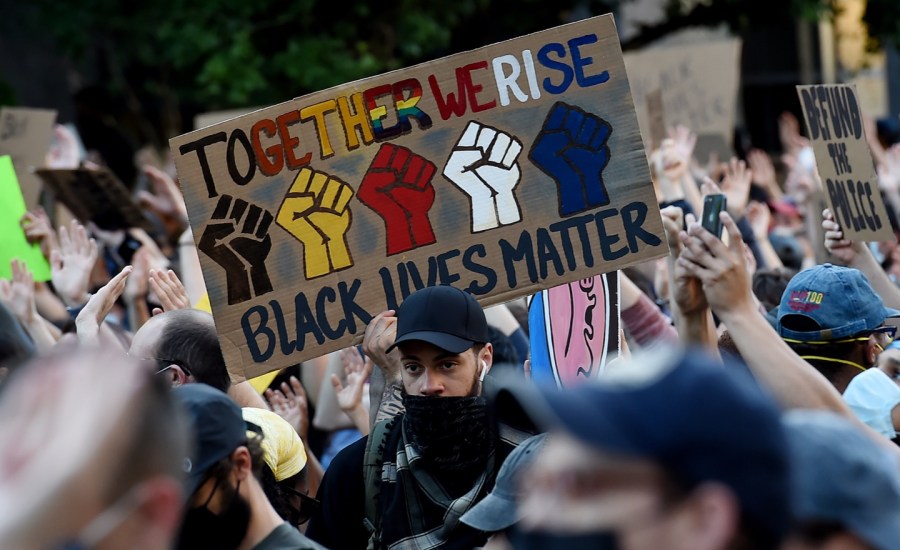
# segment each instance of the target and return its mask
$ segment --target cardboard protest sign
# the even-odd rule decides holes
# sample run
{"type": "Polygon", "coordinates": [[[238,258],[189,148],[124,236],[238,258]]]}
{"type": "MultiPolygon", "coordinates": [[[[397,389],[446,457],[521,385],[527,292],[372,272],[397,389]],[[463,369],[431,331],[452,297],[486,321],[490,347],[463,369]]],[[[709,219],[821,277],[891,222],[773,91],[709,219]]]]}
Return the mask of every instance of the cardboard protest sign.
{"type": "Polygon", "coordinates": [[[11,259],[24,260],[36,281],[48,281],[51,277],[50,267],[40,248],[39,244],[29,244],[20,225],[20,220],[26,212],[26,207],[12,162],[11,156],[0,156],[0,279],[11,279],[12,274],[10,264],[11,259]]]}
{"type": "Polygon", "coordinates": [[[607,361],[617,357],[620,349],[619,328],[618,272],[598,275],[541,291],[532,298],[529,304],[529,327],[532,381],[540,385],[555,385],[560,388],[569,388],[600,375],[606,366],[607,361]]]}
{"type": "Polygon", "coordinates": [[[0,109],[0,155],[10,155],[12,160],[27,207],[32,208],[38,206],[41,188],[40,180],[32,173],[33,169],[44,165],[45,157],[50,145],[57,112],[53,110],[4,107],[0,109]]]}
{"type": "Polygon", "coordinates": [[[426,285],[451,284],[471,293],[486,306],[665,255],[663,233],[612,16],[603,16],[326,90],[170,140],[226,360],[233,373],[251,377],[347,346],[362,336],[369,320],[383,310],[396,308],[408,294],[426,285]]]}
{"type": "Polygon", "coordinates": [[[648,106],[648,96],[658,90],[662,92],[665,123],[670,126],[682,124],[688,127],[699,136],[710,135],[721,136],[730,147],[735,123],[735,111],[739,82],[741,40],[734,39],[683,45],[668,45],[664,47],[652,47],[636,52],[629,52],[624,57],[639,122],[648,143],[651,135],[651,118],[648,106]]]}
{"type": "Polygon", "coordinates": [[[877,175],[866,139],[862,115],[854,85],[824,85],[797,86],[819,173],[830,208],[845,234],[850,239],[864,241],[893,241],[894,237],[878,184],[877,175]]]}
{"type": "Polygon", "coordinates": [[[99,228],[109,230],[136,227],[149,229],[149,222],[122,182],[107,168],[95,169],[80,168],[76,169],[42,169],[35,171],[46,187],[55,195],[56,199],[68,208],[77,219],[83,223],[93,221],[99,228]]]}

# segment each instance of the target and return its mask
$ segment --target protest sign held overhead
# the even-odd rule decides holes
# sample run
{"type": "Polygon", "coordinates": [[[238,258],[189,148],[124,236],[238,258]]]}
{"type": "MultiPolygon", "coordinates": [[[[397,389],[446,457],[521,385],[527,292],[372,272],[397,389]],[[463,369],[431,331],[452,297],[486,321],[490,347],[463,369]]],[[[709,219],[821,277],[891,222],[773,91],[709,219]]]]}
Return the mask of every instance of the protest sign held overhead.
{"type": "MultiPolygon", "coordinates": [[[[698,135],[698,140],[711,139],[715,136],[730,146],[734,128],[739,79],[741,40],[733,39],[693,44],[657,46],[626,54],[625,60],[638,118],[646,142],[650,142],[654,126],[653,115],[649,109],[653,93],[661,92],[666,126],[685,125],[698,135]]],[[[706,159],[698,151],[699,158],[706,159]]]]}
{"type": "Polygon", "coordinates": [[[877,176],[867,142],[855,85],[832,85],[797,86],[822,185],[830,208],[847,238],[862,241],[894,241],[894,236],[879,188],[877,176]]]}
{"type": "Polygon", "coordinates": [[[119,179],[107,168],[93,169],[80,168],[76,169],[40,169],[36,171],[46,187],[53,193],[57,200],[67,207],[77,219],[83,223],[93,222],[101,229],[149,228],[149,222],[133,199],[129,191],[119,179]]]}
{"type": "Polygon", "coordinates": [[[10,263],[12,259],[23,260],[36,281],[48,281],[51,277],[50,267],[38,243],[31,244],[27,241],[20,224],[20,220],[26,212],[26,207],[13,164],[10,156],[0,156],[0,279],[10,279],[12,275],[10,263]]]}
{"type": "Polygon", "coordinates": [[[529,302],[529,314],[531,374],[532,380],[541,385],[555,385],[560,388],[570,388],[589,379],[598,377],[603,371],[608,361],[617,358],[620,349],[619,326],[618,273],[598,275],[544,290],[534,295],[529,302]]]}
{"type": "Polygon", "coordinates": [[[53,133],[53,126],[58,113],[53,110],[10,107],[3,107],[0,111],[0,155],[10,155],[27,208],[37,207],[40,196],[41,182],[33,173],[34,169],[44,165],[46,153],[50,145],[53,133]]]}
{"type": "Polygon", "coordinates": [[[315,93],[170,140],[226,360],[233,374],[254,376],[347,346],[361,337],[369,320],[383,310],[396,308],[408,294],[424,286],[448,283],[471,293],[486,306],[658,257],[667,251],[613,19],[606,15],[315,93]]]}

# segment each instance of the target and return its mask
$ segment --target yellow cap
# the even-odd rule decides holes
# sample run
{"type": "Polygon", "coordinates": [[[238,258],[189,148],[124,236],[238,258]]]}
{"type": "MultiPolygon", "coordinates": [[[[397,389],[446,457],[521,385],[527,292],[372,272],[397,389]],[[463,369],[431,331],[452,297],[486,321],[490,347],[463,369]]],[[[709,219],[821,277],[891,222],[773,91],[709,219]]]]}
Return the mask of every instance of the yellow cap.
{"type": "Polygon", "coordinates": [[[292,426],[278,415],[268,410],[247,407],[242,410],[244,420],[259,426],[263,432],[262,446],[264,453],[264,460],[274,475],[276,481],[281,481],[297,474],[304,468],[307,462],[307,457],[302,440],[292,426]]]}

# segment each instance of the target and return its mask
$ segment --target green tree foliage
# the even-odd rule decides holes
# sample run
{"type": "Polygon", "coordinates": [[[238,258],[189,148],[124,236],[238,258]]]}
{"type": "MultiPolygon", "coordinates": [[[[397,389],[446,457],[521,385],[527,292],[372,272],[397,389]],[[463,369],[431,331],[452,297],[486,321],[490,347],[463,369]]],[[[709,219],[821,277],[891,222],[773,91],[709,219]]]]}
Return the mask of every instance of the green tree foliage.
{"type": "MultiPolygon", "coordinates": [[[[105,86],[113,92],[162,103],[162,111],[196,112],[272,104],[327,87],[561,24],[571,18],[571,10],[578,8],[581,15],[607,12],[620,0],[430,0],[397,0],[393,2],[306,0],[279,1],[271,0],[156,0],[149,2],[130,0],[81,0],[61,17],[57,0],[37,0],[40,10],[39,24],[50,30],[66,53],[77,59],[101,58],[102,69],[110,75],[105,86]]],[[[168,133],[184,129],[167,127],[168,133]]]]}

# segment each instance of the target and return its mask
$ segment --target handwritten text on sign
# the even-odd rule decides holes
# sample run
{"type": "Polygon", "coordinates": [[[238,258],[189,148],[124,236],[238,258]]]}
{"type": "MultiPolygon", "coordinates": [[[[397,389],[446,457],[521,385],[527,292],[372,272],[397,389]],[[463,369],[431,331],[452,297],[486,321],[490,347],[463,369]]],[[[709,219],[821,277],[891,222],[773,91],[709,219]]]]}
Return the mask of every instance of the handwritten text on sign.
{"type": "Polygon", "coordinates": [[[849,238],[860,240],[894,240],[893,234],[877,182],[877,177],[865,136],[862,116],[854,85],[820,85],[816,86],[797,86],[814,151],[819,172],[830,207],[840,225],[849,238]]]}
{"type": "Polygon", "coordinates": [[[396,308],[408,294],[427,285],[448,284],[464,289],[488,305],[663,255],[662,232],[612,17],[599,17],[313,94],[175,138],[171,141],[226,359],[232,372],[253,376],[346,346],[361,336],[369,319],[385,309],[396,308]]]}

